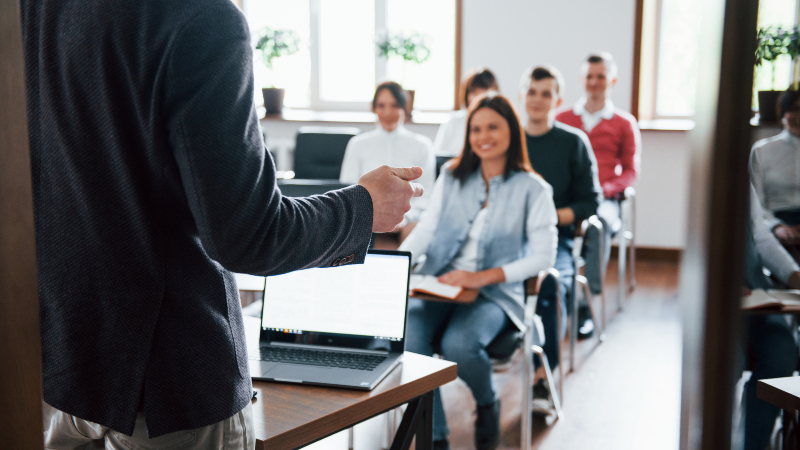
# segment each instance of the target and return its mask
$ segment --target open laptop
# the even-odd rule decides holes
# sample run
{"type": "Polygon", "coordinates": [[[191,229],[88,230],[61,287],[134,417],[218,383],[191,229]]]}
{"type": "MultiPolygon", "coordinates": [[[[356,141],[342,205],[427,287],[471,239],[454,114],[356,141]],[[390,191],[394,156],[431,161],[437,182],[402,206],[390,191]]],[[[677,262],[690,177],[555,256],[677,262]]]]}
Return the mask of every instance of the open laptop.
{"type": "Polygon", "coordinates": [[[252,379],[343,387],[366,390],[371,390],[398,364],[405,349],[405,336],[411,254],[407,252],[370,250],[364,264],[355,264],[336,267],[306,269],[266,278],[260,332],[260,355],[251,355],[250,369],[252,379]]]}

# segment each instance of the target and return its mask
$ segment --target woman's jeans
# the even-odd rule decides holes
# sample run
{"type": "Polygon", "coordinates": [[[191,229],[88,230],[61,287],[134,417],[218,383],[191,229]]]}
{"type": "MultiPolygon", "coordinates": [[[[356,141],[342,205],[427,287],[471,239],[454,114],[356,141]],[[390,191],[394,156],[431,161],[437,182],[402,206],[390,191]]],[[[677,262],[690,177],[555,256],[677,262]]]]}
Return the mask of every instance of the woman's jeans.
{"type": "MultiPolygon", "coordinates": [[[[492,377],[492,364],[485,349],[492,340],[509,325],[509,320],[504,312],[499,306],[480,295],[473,304],[457,304],[409,299],[407,335],[406,350],[431,357],[435,350],[447,360],[457,363],[458,376],[467,384],[479,406],[492,404],[498,396],[492,377]]],[[[440,392],[436,388],[434,395],[433,440],[446,439],[449,433],[440,392]]]]}

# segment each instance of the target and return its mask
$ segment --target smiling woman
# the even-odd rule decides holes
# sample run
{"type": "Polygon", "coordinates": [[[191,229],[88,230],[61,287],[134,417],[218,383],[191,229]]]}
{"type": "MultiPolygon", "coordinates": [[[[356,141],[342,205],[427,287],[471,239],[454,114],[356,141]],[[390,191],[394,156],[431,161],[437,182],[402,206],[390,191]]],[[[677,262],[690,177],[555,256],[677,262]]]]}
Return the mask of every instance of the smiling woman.
{"type": "MultiPolygon", "coordinates": [[[[445,359],[458,363],[458,375],[469,387],[478,406],[475,434],[475,447],[480,450],[496,448],[500,438],[498,395],[492,380],[492,365],[484,348],[507,327],[523,328],[523,280],[553,266],[557,239],[555,224],[557,220],[550,187],[531,169],[519,119],[510,102],[500,95],[484,94],[473,102],[468,115],[466,143],[460,156],[445,165],[434,187],[426,210],[419,223],[399,249],[412,252],[412,262],[418,262],[424,254],[426,260],[416,273],[437,276],[442,283],[479,289],[478,299],[468,304],[437,303],[414,299],[409,300],[407,350],[430,356],[438,343],[445,359]]],[[[448,449],[448,431],[438,390],[434,393],[434,449],[448,449]]],[[[555,297],[540,293],[538,305],[554,301],[555,297]]]]}

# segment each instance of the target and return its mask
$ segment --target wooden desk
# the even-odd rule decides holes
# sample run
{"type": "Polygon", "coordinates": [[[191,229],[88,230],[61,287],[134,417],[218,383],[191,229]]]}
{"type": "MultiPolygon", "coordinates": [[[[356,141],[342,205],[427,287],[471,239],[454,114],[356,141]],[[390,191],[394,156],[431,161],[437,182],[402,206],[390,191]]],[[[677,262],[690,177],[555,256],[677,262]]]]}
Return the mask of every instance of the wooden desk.
{"type": "Polygon", "coordinates": [[[427,437],[428,445],[418,445],[416,449],[429,449],[432,442],[432,393],[434,389],[456,379],[457,375],[455,363],[406,352],[402,362],[372,391],[365,391],[265,382],[253,382],[254,390],[258,391],[257,400],[253,405],[253,415],[257,442],[256,449],[282,450],[299,448],[346,429],[405,403],[409,403],[391,449],[407,449],[413,435],[427,437]]]}
{"type": "Polygon", "coordinates": [[[784,410],[784,414],[782,431],[783,435],[783,444],[784,448],[800,448],[800,432],[798,432],[798,411],[800,411],[800,377],[787,377],[783,378],[767,379],[757,381],[757,397],[784,410]]]}

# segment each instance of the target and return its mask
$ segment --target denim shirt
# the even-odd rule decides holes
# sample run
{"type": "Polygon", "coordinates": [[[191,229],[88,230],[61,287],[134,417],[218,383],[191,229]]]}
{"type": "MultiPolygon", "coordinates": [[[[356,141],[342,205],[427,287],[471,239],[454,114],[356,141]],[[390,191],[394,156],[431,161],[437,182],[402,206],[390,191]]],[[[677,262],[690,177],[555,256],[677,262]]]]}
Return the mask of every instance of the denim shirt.
{"type": "Polygon", "coordinates": [[[506,282],[482,287],[479,294],[501,307],[518,328],[524,330],[524,280],[553,265],[557,246],[556,215],[550,186],[537,174],[513,171],[506,180],[504,174],[490,179],[488,192],[479,166],[462,184],[445,165],[434,188],[428,207],[417,226],[400,248],[411,252],[416,261],[423,254],[427,257],[418,274],[439,276],[452,270],[452,262],[465,242],[474,219],[486,202],[487,216],[479,238],[476,271],[502,267],[506,275],[506,282]]]}

